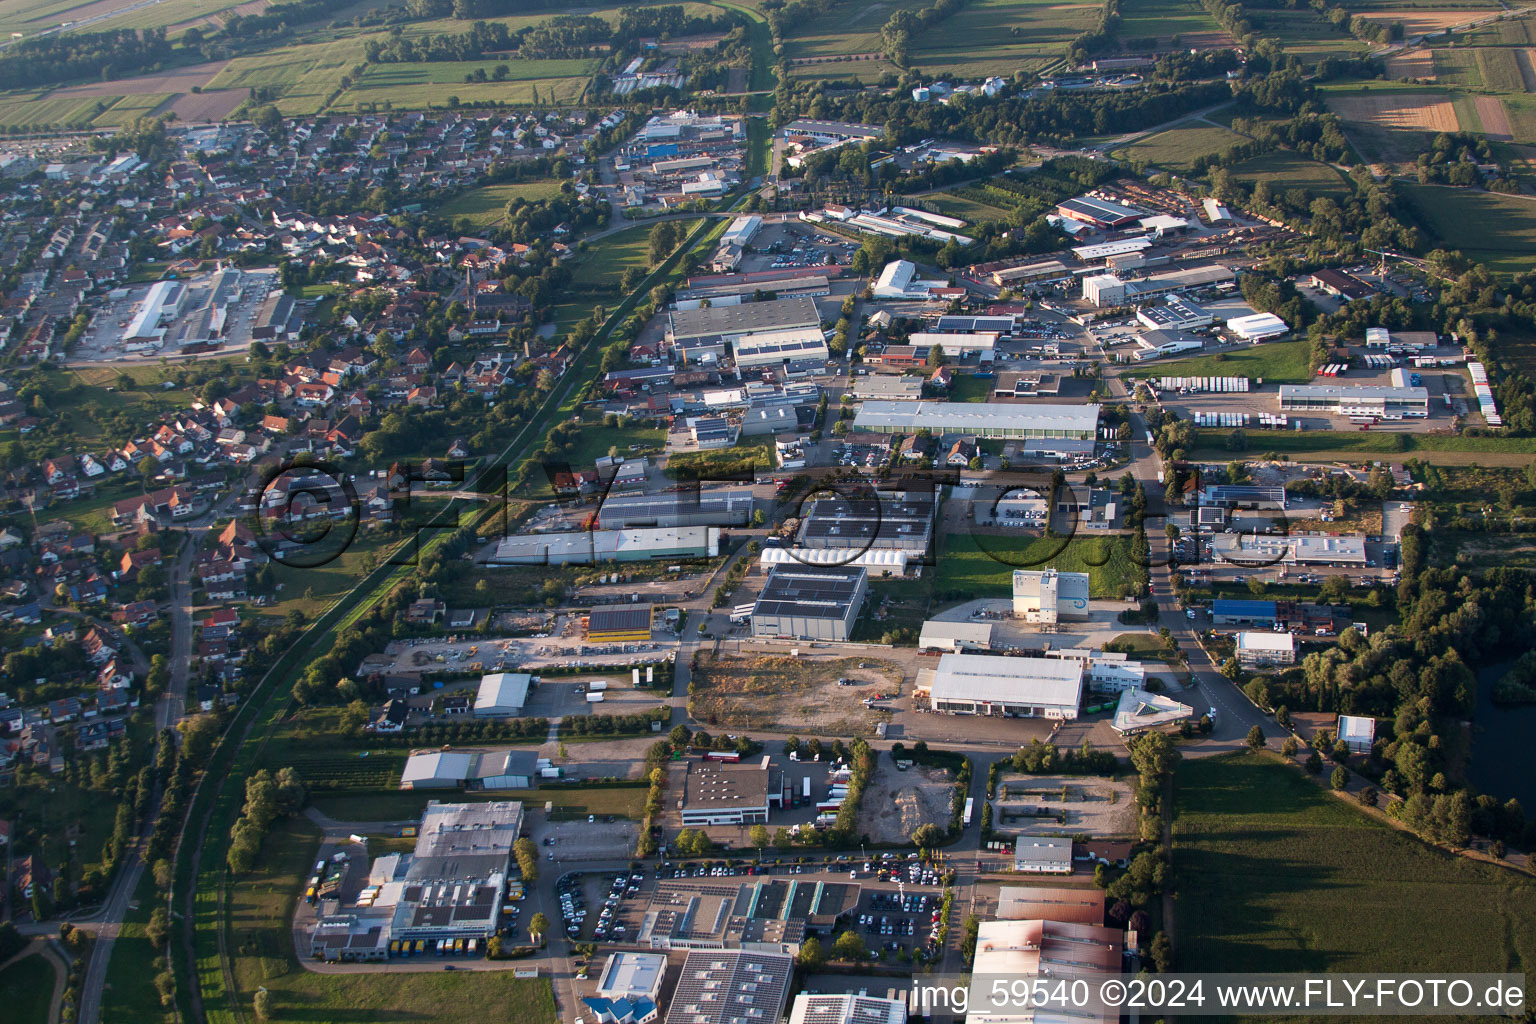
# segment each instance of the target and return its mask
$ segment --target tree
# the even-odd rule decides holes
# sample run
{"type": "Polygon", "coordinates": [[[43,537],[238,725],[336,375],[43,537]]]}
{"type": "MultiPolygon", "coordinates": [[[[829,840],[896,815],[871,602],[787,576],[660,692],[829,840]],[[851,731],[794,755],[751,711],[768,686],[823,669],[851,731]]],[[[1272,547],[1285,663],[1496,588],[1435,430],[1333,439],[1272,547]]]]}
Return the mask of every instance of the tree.
{"type": "Polygon", "coordinates": [[[1290,729],[1292,722],[1291,715],[1286,705],[1282,705],[1276,709],[1276,723],[1285,729],[1290,729]]]}
{"type": "Polygon", "coordinates": [[[166,908],[162,906],[154,909],[145,928],[146,936],[156,950],[163,949],[169,934],[169,920],[166,908]]]}
{"type": "Polygon", "coordinates": [[[529,921],[528,928],[531,939],[536,946],[542,945],[543,937],[547,932],[550,924],[549,920],[543,912],[536,912],[529,921]]]}
{"type": "Polygon", "coordinates": [[[941,344],[936,343],[931,346],[927,356],[927,365],[932,368],[942,367],[945,363],[945,355],[944,350],[941,344]]]}
{"type": "Polygon", "coordinates": [[[1265,737],[1262,728],[1255,724],[1249,731],[1247,735],[1247,744],[1251,750],[1256,751],[1262,750],[1265,746],[1265,737]]]}
{"type": "Polygon", "coordinates": [[[936,846],[943,840],[944,836],[943,830],[930,821],[919,826],[912,832],[910,837],[913,844],[921,848],[928,848],[936,846]]]}
{"type": "Polygon", "coordinates": [[[1305,769],[1311,774],[1315,775],[1320,774],[1323,768],[1323,763],[1321,758],[1316,750],[1311,750],[1305,762],[1305,769]]]}
{"type": "Polygon", "coordinates": [[[1374,807],[1378,805],[1379,797],[1378,790],[1374,787],[1368,785],[1362,789],[1358,795],[1358,800],[1363,806],[1374,807]]]}
{"type": "Polygon", "coordinates": [[[1331,774],[1330,781],[1331,787],[1336,791],[1342,791],[1347,787],[1349,775],[1348,771],[1342,765],[1338,765],[1331,774]]]}
{"type": "Polygon", "coordinates": [[[770,841],[770,837],[767,827],[761,824],[755,824],[749,828],[749,840],[752,846],[759,850],[761,850],[768,846],[770,841]]]}
{"type": "Polygon", "coordinates": [[[863,959],[867,954],[867,949],[863,939],[856,931],[848,930],[839,935],[832,948],[832,957],[839,960],[850,961],[857,961],[863,959]]]}
{"type": "Polygon", "coordinates": [[[1287,736],[1282,744],[1282,754],[1288,758],[1295,756],[1299,749],[1299,744],[1294,736],[1287,736]]]}
{"type": "Polygon", "coordinates": [[[1149,956],[1158,972],[1162,973],[1168,970],[1172,962],[1172,950],[1171,943],[1165,932],[1160,931],[1153,937],[1149,950],[1149,956]]]}
{"type": "Polygon", "coordinates": [[[804,939],[797,955],[797,962],[799,966],[808,971],[816,971],[826,964],[827,955],[820,942],[815,936],[809,936],[804,939]]]}
{"type": "Polygon", "coordinates": [[[265,1021],[271,1019],[272,1012],[270,991],[263,986],[256,992],[253,1002],[254,1013],[259,1020],[265,1021]]]}

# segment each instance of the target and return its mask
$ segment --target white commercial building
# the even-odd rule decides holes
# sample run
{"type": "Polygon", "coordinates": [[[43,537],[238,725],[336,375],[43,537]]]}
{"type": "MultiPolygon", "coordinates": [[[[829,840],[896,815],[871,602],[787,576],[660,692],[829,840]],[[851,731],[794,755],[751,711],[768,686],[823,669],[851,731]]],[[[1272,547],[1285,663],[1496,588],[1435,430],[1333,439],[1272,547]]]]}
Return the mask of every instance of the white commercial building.
{"type": "Polygon", "coordinates": [[[1043,874],[1072,874],[1072,838],[1048,837],[1023,835],[1016,838],[1014,857],[1014,870],[1020,873],[1043,874]]]}
{"type": "Polygon", "coordinates": [[[991,649],[994,625],[989,622],[950,622],[935,620],[927,620],[922,625],[919,642],[919,650],[939,650],[949,652],[986,651],[991,649]]]}
{"type": "Polygon", "coordinates": [[[896,260],[886,265],[874,283],[872,291],[873,298],[891,300],[927,300],[933,288],[945,286],[945,282],[917,279],[917,266],[908,260],[896,260]]]}
{"type": "Polygon", "coordinates": [[[1015,616],[1036,623],[1052,624],[1064,620],[1085,620],[1089,617],[1090,579],[1087,573],[1061,573],[1052,569],[1042,570],[1016,570],[1013,575],[1013,611],[1015,616]]]}
{"type": "Polygon", "coordinates": [[[737,338],[732,343],[733,356],[738,370],[764,366],[779,366],[804,361],[825,362],[829,356],[826,339],[819,327],[812,326],[760,332],[737,338]]]}
{"type": "Polygon", "coordinates": [[[495,552],[486,562],[490,565],[591,565],[606,562],[656,561],[677,558],[713,557],[719,554],[720,527],[707,526],[682,526],[676,527],[605,530],[510,536],[498,541],[495,552]]]}
{"type": "Polygon", "coordinates": [[[919,401],[865,401],[856,414],[852,430],[892,434],[912,434],[924,428],[936,435],[963,434],[992,439],[1069,440],[1093,442],[1097,435],[1099,406],[1049,403],[1016,404],[919,401]]]}
{"type": "Polygon", "coordinates": [[[1296,655],[1295,637],[1289,632],[1244,631],[1238,634],[1236,640],[1236,657],[1239,665],[1244,668],[1253,668],[1294,664],[1296,655]]]}
{"type": "Polygon", "coordinates": [[[1125,283],[1116,275],[1107,273],[1084,277],[1082,283],[1083,297],[1096,307],[1114,306],[1124,302],[1127,294],[1125,283]]]}
{"type": "Polygon", "coordinates": [[[909,336],[908,343],[914,346],[920,355],[925,355],[935,345],[939,345],[946,356],[963,358],[974,353],[994,352],[998,335],[990,332],[945,333],[933,332],[918,332],[909,336]]]}
{"type": "Polygon", "coordinates": [[[1169,697],[1136,688],[1121,691],[1111,727],[1122,736],[1132,735],[1152,729],[1170,726],[1194,718],[1194,709],[1169,697]]]}
{"type": "Polygon", "coordinates": [[[482,676],[474,705],[473,713],[477,717],[503,717],[520,715],[526,702],[532,679],[529,673],[493,673],[482,676]]]}
{"type": "Polygon", "coordinates": [[[1352,753],[1370,753],[1374,742],[1376,723],[1375,718],[1360,716],[1340,715],[1337,720],[1337,739],[1345,744],[1352,753]]]}
{"type": "Polygon", "coordinates": [[[1423,418],[1428,416],[1429,396],[1425,387],[1399,387],[1372,385],[1284,385],[1280,387],[1279,404],[1281,411],[1296,412],[1318,412],[1349,416],[1372,416],[1384,419],[1423,418]]]}
{"type": "Polygon", "coordinates": [[[1367,560],[1363,535],[1320,536],[1304,535],[1289,537],[1276,535],[1219,533],[1211,537],[1212,559],[1246,567],[1268,567],[1276,564],[1309,566],[1366,567],[1367,560]]]}
{"type": "Polygon", "coordinates": [[[1255,342],[1281,336],[1290,330],[1289,325],[1283,320],[1271,313],[1257,313],[1250,315],[1228,319],[1226,323],[1226,329],[1241,340],[1255,342]]]}
{"type": "Polygon", "coordinates": [[[767,574],[776,566],[808,566],[861,567],[872,577],[889,577],[905,575],[909,558],[909,552],[896,548],[816,548],[775,546],[762,549],[760,556],[760,569],[767,574]]]}
{"type": "Polygon", "coordinates": [[[720,239],[722,245],[736,245],[744,248],[749,245],[764,223],[760,215],[752,214],[736,218],[720,239]]]}
{"type": "Polygon", "coordinates": [[[969,714],[1073,720],[1078,716],[1083,686],[1083,664],[1074,660],[1010,657],[972,654],[944,654],[936,669],[920,672],[917,688],[928,692],[930,706],[934,711],[956,714],[969,714]]]}

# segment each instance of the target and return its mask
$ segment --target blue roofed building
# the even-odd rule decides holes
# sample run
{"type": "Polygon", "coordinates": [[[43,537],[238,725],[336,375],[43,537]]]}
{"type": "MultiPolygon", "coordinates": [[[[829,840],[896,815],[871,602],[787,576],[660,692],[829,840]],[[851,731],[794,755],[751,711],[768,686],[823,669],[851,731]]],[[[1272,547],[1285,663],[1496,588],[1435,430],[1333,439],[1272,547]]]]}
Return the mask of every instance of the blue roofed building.
{"type": "Polygon", "coordinates": [[[1255,600],[1219,599],[1213,602],[1211,616],[1214,625],[1258,625],[1273,627],[1277,620],[1277,607],[1275,601],[1255,600]]]}

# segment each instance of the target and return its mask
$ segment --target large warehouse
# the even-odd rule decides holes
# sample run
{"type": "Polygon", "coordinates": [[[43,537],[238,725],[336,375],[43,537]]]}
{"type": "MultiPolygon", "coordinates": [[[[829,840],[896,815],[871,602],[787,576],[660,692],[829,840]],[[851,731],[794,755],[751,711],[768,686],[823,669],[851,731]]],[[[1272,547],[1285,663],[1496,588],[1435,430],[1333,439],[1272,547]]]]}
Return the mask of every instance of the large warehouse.
{"type": "Polygon", "coordinates": [[[973,354],[994,352],[998,335],[989,331],[973,331],[969,332],[918,332],[909,336],[908,343],[914,346],[919,354],[926,355],[934,345],[938,345],[946,356],[963,359],[973,354]]]}
{"type": "Polygon", "coordinates": [[[1083,663],[1075,659],[1055,659],[968,654],[946,654],[941,657],[937,669],[920,671],[917,690],[927,690],[930,706],[935,712],[1071,720],[1077,719],[1083,687],[1083,663]]]}
{"type": "Polygon", "coordinates": [[[1271,313],[1258,313],[1226,320],[1226,329],[1242,341],[1257,342],[1281,336],[1290,330],[1289,325],[1283,320],[1271,313]]]}
{"type": "Polygon", "coordinates": [[[686,487],[662,493],[634,493],[612,494],[605,497],[598,512],[598,526],[604,530],[623,530],[642,527],[661,528],[714,525],[719,526],[742,526],[750,520],[753,509],[753,494],[751,488],[701,487],[694,489],[686,487]]]}
{"type": "Polygon", "coordinates": [[[804,514],[796,542],[806,549],[890,549],[903,551],[910,556],[921,556],[927,551],[931,541],[936,508],[932,495],[912,494],[881,494],[873,498],[826,498],[813,501],[804,514]]]}
{"type": "Polygon", "coordinates": [[[1246,567],[1264,567],[1278,564],[1306,566],[1366,567],[1367,559],[1363,535],[1321,536],[1303,535],[1293,536],[1218,533],[1211,537],[1212,559],[1246,567]]]}
{"type": "Polygon", "coordinates": [[[483,944],[500,928],[512,848],[522,825],[522,803],[512,801],[449,804],[429,801],[420,823],[413,853],[390,854],[374,859],[368,878],[368,900],[357,899],[361,894],[346,893],[358,905],[345,907],[326,901],[311,935],[311,956],[329,961],[384,961],[403,944],[420,941],[435,949],[438,941],[472,940],[483,944]]]}
{"type": "Polygon", "coordinates": [[[782,806],[782,789],[781,770],[770,767],[766,756],[760,764],[733,764],[708,761],[688,762],[681,808],[681,820],[684,827],[767,823],[770,806],[782,806]]]}
{"type": "Polygon", "coordinates": [[[624,605],[607,608],[594,608],[587,617],[586,636],[591,643],[643,643],[649,641],[653,609],[649,603],[624,605]]]}
{"type": "Polygon", "coordinates": [[[1063,573],[1049,569],[1045,570],[1016,570],[1013,575],[1013,614],[1032,623],[1053,624],[1059,621],[1080,621],[1089,618],[1090,598],[1090,576],[1085,573],[1063,573]]]}
{"type": "Polygon", "coordinates": [[[808,327],[820,327],[820,318],[814,299],[800,296],[769,301],[675,311],[670,314],[666,338],[675,345],[690,341],[712,339],[729,340],[758,333],[808,327]]]}
{"type": "Polygon", "coordinates": [[[867,572],[862,566],[825,566],[779,565],[772,570],[753,607],[751,618],[753,635],[759,637],[780,637],[843,642],[849,639],[867,594],[867,572]]]}
{"type": "Polygon", "coordinates": [[[403,770],[400,786],[401,790],[436,789],[500,790],[532,788],[536,783],[538,774],[536,750],[525,748],[481,752],[427,751],[410,754],[403,770]]]}
{"type": "Polygon", "coordinates": [[[525,565],[591,565],[606,562],[634,562],[717,556],[719,552],[720,528],[712,526],[687,526],[681,527],[628,529],[508,536],[498,541],[495,552],[485,563],[492,566],[525,565]]]}
{"type": "Polygon", "coordinates": [[[1428,416],[1428,390],[1422,387],[1399,387],[1364,385],[1284,385],[1280,387],[1279,408],[1287,412],[1317,412],[1348,416],[1376,416],[1384,419],[1423,418],[1428,416]]]}
{"type": "Polygon", "coordinates": [[[514,717],[520,715],[526,703],[532,680],[531,674],[523,673],[503,673],[484,674],[480,682],[474,706],[474,717],[514,717]]]}
{"type": "Polygon", "coordinates": [[[1107,230],[1126,226],[1147,215],[1144,211],[1122,204],[1088,195],[1063,200],[1056,208],[1057,214],[1063,217],[1092,225],[1107,230]]]}
{"type": "Polygon", "coordinates": [[[910,434],[924,428],[937,435],[956,433],[991,439],[1075,440],[1092,442],[1097,435],[1099,409],[1098,405],[1046,404],[1002,404],[918,401],[865,402],[856,414],[852,430],[891,434],[910,434]]]}
{"type": "Polygon", "coordinates": [[[824,363],[830,357],[825,337],[819,327],[811,326],[759,332],[733,341],[733,357],[738,370],[769,366],[791,366],[797,363],[810,362],[824,363]]]}

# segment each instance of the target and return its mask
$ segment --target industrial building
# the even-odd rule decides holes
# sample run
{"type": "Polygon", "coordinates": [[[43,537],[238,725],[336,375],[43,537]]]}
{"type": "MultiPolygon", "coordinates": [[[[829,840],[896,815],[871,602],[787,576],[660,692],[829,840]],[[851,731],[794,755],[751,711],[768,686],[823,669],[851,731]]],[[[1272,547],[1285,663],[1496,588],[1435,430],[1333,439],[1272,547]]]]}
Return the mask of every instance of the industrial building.
{"type": "Polygon", "coordinates": [[[476,696],[473,713],[475,717],[514,717],[522,714],[532,682],[532,676],[527,673],[502,673],[483,674],[476,696]]]}
{"type": "Polygon", "coordinates": [[[1046,282],[1063,281],[1071,278],[1072,270],[1059,260],[1048,260],[1015,267],[1004,268],[993,271],[990,276],[993,284],[1000,288],[1046,282]]]}
{"type": "Polygon", "coordinates": [[[1236,636],[1235,654],[1240,667],[1250,669],[1294,664],[1296,657],[1295,637],[1290,632],[1273,632],[1243,631],[1236,636]]]}
{"type": "Polygon", "coordinates": [[[936,712],[1072,720],[1077,719],[1083,687],[1083,664],[1075,660],[964,654],[946,654],[941,656],[937,669],[920,671],[916,690],[926,691],[931,708],[936,712]]]}
{"type": "MultiPolygon", "coordinates": [[[[1098,405],[1046,404],[1003,404],[919,401],[915,402],[865,402],[856,414],[852,430],[892,434],[911,434],[925,428],[936,435],[958,433],[982,438],[1017,439],[1045,442],[1060,440],[1085,441],[1091,444],[1097,436],[1099,409],[1098,405]]],[[[1051,444],[1040,444],[1040,450],[1050,450],[1051,444]]]]}
{"type": "Polygon", "coordinates": [[[704,760],[688,761],[680,812],[683,827],[760,824],[768,821],[770,807],[782,805],[782,771],[771,766],[769,757],[764,756],[760,764],[735,764],[704,760]]]}
{"type": "Polygon", "coordinates": [[[921,556],[927,551],[931,542],[937,506],[932,494],[906,493],[879,493],[873,498],[818,498],[804,512],[796,543],[806,549],[894,549],[904,551],[910,556],[921,556]]]}
{"type": "Polygon", "coordinates": [[[909,260],[891,260],[880,272],[871,290],[876,299],[927,299],[930,291],[937,285],[942,286],[944,282],[920,281],[917,277],[917,265],[909,260]]]}
{"type": "Polygon", "coordinates": [[[1102,890],[1095,888],[1056,887],[1029,885],[1005,885],[999,887],[995,917],[1000,920],[1044,920],[1095,925],[1102,925],[1105,915],[1105,897],[1102,890]]]}
{"type": "Polygon", "coordinates": [[[1349,301],[1366,298],[1373,294],[1374,290],[1369,284],[1346,272],[1331,268],[1326,268],[1312,272],[1307,280],[1312,286],[1332,295],[1349,301]]]}
{"type": "Polygon", "coordinates": [[[501,539],[485,564],[493,566],[528,565],[592,565],[608,562],[635,562],[713,557],[719,554],[720,528],[713,526],[688,526],[684,527],[646,528],[510,536],[501,539]]]}
{"type": "Polygon", "coordinates": [[[427,751],[412,753],[404,766],[399,788],[403,790],[439,789],[494,790],[529,789],[538,783],[537,750],[524,748],[481,752],[427,751]]]}
{"type": "Polygon", "coordinates": [[[723,245],[748,246],[761,228],[763,224],[763,219],[760,215],[752,214],[737,217],[722,235],[719,242],[723,245]]]}
{"type": "Polygon", "coordinates": [[[1428,416],[1429,398],[1427,389],[1422,387],[1400,387],[1365,385],[1281,385],[1278,406],[1282,412],[1326,413],[1344,416],[1371,416],[1383,419],[1424,418],[1428,416]]]}
{"type": "Polygon", "coordinates": [[[902,999],[849,993],[820,993],[800,992],[790,1008],[788,1024],[906,1024],[908,1018],[906,1002],[902,999]]]}
{"type": "Polygon", "coordinates": [[[1057,205],[1056,212],[1059,216],[1084,223],[1106,230],[1128,226],[1146,216],[1146,212],[1120,203],[1085,195],[1063,201],[1057,205]]]}
{"type": "Polygon", "coordinates": [[[1062,621],[1081,621],[1089,618],[1090,596],[1090,579],[1087,573],[1062,573],[1051,569],[1041,570],[1015,570],[1013,577],[1013,614],[1031,623],[1052,624],[1062,621]]]}
{"type": "Polygon", "coordinates": [[[670,314],[666,335],[667,341],[675,345],[693,341],[727,341],[757,333],[808,327],[820,327],[820,317],[813,299],[802,296],[767,301],[675,311],[670,314]]]}
{"type": "Polygon", "coordinates": [[[1240,534],[1218,533],[1211,538],[1211,552],[1213,559],[1247,567],[1276,565],[1355,567],[1366,567],[1367,561],[1363,535],[1320,536],[1308,535],[1287,536],[1260,534],[1240,534]]]}
{"type": "Polygon", "coordinates": [[[1014,869],[1017,873],[1035,874],[1071,874],[1073,839],[1064,837],[1050,837],[1024,835],[1015,838],[1014,869]]]}
{"type": "Polygon", "coordinates": [[[867,570],[858,566],[813,566],[784,564],[773,568],[755,603],[750,617],[754,636],[845,642],[849,639],[867,594],[867,570]]]}
{"type": "Polygon", "coordinates": [[[1121,690],[1111,727],[1122,736],[1134,735],[1155,729],[1171,727],[1194,717],[1194,709],[1165,695],[1153,693],[1137,687],[1121,690]]]}
{"type": "Polygon", "coordinates": [[[991,650],[994,627],[991,622],[953,622],[934,620],[927,620],[922,624],[918,646],[920,650],[935,650],[953,653],[991,650]]]}
{"type": "Polygon", "coordinates": [[[818,325],[760,332],[736,338],[732,344],[733,359],[739,371],[767,366],[792,366],[798,363],[814,362],[824,364],[829,355],[826,339],[818,325]]]}
{"type": "MultiPolygon", "coordinates": [[[[1119,975],[1123,967],[1124,932],[1096,925],[1031,919],[982,921],[978,929],[972,973],[976,976],[1047,979],[1050,986],[1083,984],[1084,991],[1094,992],[1099,982],[1119,975]]],[[[1115,1024],[1119,1019],[1118,1008],[1106,1007],[1090,999],[1088,1005],[1072,1007],[1070,1013],[1047,1013],[1032,1006],[1004,1007],[969,1005],[966,1024],[1041,1024],[1070,1021],[1080,1024],[1115,1024]]]]}
{"type": "Polygon", "coordinates": [[[886,548],[851,549],[843,548],[811,548],[774,546],[763,548],[759,557],[760,569],[767,574],[776,566],[802,566],[863,567],[871,577],[898,577],[905,576],[909,562],[908,553],[900,549],[886,548]]]}
{"type": "Polygon", "coordinates": [[[1257,342],[1281,336],[1290,330],[1289,325],[1283,320],[1271,313],[1258,313],[1234,318],[1226,320],[1226,329],[1240,340],[1251,342],[1257,342]]]}
{"type": "Polygon", "coordinates": [[[855,378],[851,391],[854,398],[860,400],[920,400],[926,380],[923,376],[879,373],[855,378]]]}
{"type": "Polygon", "coordinates": [[[943,315],[938,318],[930,331],[941,333],[990,333],[1000,336],[1012,335],[1016,326],[1016,318],[1010,315],[988,316],[958,315],[943,315]]]}
{"type": "Polygon", "coordinates": [[[1273,627],[1277,620],[1276,602],[1272,601],[1241,599],[1217,599],[1212,602],[1211,618],[1214,625],[1249,625],[1273,627]]]}
{"type": "Polygon", "coordinates": [[[747,1021],[774,1024],[783,1014],[794,969],[794,959],[791,955],[750,950],[692,949],[687,954],[663,1024],[742,1024],[747,1021]]]}
{"type": "Polygon", "coordinates": [[[1226,509],[1285,510],[1287,506],[1285,487],[1273,487],[1253,485],[1211,485],[1203,488],[1199,493],[1199,503],[1201,507],[1214,507],[1226,509]]]}
{"type": "Polygon", "coordinates": [[[1205,309],[1178,296],[1168,296],[1162,305],[1139,307],[1136,316],[1137,320],[1150,330],[1177,331],[1188,331],[1211,325],[1215,322],[1215,316],[1205,309]]]}
{"type": "Polygon", "coordinates": [[[1219,266],[1205,266],[1166,272],[1138,280],[1125,281],[1115,274],[1098,274],[1083,278],[1083,297],[1096,307],[1114,306],[1129,303],[1147,302],[1153,299],[1191,289],[1227,284],[1236,280],[1236,275],[1230,268],[1219,266]]]}
{"type": "Polygon", "coordinates": [[[632,604],[606,608],[595,608],[587,615],[586,636],[591,643],[643,643],[649,641],[653,609],[651,604],[632,604]]]}
{"type": "Polygon", "coordinates": [[[614,1024],[648,1024],[659,1016],[659,1001],[662,982],[665,976],[667,961],[665,954],[637,952],[621,952],[610,955],[600,975],[595,995],[582,998],[581,1002],[592,1012],[598,1021],[614,1024]]]}
{"type": "Polygon", "coordinates": [[[419,824],[413,853],[381,856],[373,862],[365,890],[351,895],[352,907],[325,901],[311,935],[310,955],[328,961],[383,961],[403,946],[419,942],[426,948],[461,939],[483,943],[496,933],[500,925],[513,844],[521,830],[523,809],[520,802],[444,803],[430,800],[419,824]]]}
{"type": "Polygon", "coordinates": [[[743,882],[713,877],[698,879],[658,879],[634,942],[655,951],[686,949],[738,949],[795,954],[808,933],[831,936],[838,918],[857,908],[862,888],[855,882],[815,882],[755,879],[743,882]]]}
{"type": "Polygon", "coordinates": [[[701,487],[696,489],[687,487],[660,493],[640,493],[610,494],[604,497],[598,513],[598,527],[603,530],[624,530],[636,528],[671,528],[689,526],[742,526],[749,522],[753,509],[753,492],[747,487],[701,487]]]}
{"type": "Polygon", "coordinates": [[[971,332],[967,333],[945,332],[918,332],[909,336],[908,343],[912,345],[921,353],[927,353],[933,346],[938,345],[946,356],[962,359],[972,355],[994,352],[998,334],[990,332],[971,332]]]}

